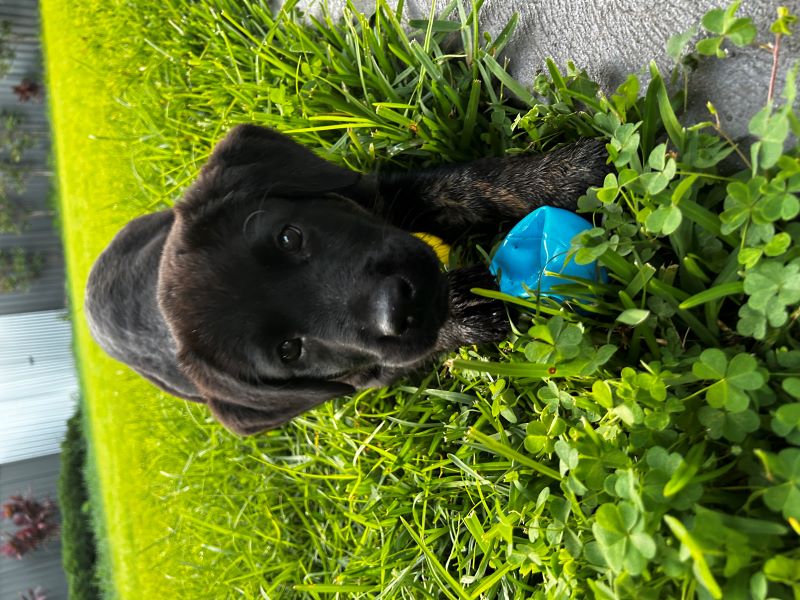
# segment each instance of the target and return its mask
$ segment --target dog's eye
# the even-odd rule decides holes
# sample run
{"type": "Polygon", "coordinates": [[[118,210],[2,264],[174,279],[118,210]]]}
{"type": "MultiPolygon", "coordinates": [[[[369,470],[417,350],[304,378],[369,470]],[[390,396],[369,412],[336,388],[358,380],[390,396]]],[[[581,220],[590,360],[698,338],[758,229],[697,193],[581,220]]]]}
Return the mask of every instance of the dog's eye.
{"type": "Polygon", "coordinates": [[[301,231],[297,228],[291,225],[283,228],[278,236],[278,243],[280,248],[288,252],[295,252],[301,249],[303,240],[301,231]]]}
{"type": "Polygon", "coordinates": [[[279,345],[278,352],[282,361],[287,362],[292,362],[298,359],[302,352],[302,341],[298,338],[293,338],[295,339],[285,340],[279,345]]]}

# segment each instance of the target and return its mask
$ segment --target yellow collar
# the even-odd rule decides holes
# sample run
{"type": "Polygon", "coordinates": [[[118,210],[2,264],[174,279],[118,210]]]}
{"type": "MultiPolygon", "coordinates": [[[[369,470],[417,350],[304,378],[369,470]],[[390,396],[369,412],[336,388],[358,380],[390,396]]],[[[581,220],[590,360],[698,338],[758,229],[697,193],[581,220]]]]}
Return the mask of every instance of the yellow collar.
{"type": "Polygon", "coordinates": [[[441,239],[433,235],[425,233],[413,233],[413,235],[417,237],[430,246],[434,251],[439,259],[443,264],[447,265],[449,261],[449,257],[450,247],[441,239]]]}

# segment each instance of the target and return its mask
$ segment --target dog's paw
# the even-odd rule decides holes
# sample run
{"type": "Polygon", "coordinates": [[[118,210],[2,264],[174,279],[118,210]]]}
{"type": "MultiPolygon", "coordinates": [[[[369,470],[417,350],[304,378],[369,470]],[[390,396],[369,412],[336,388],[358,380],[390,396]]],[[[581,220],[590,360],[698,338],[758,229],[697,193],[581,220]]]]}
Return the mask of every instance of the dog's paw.
{"type": "Polygon", "coordinates": [[[477,295],[470,290],[477,288],[496,290],[497,286],[494,278],[484,266],[479,265],[449,272],[448,277],[450,288],[450,315],[440,331],[438,346],[442,349],[451,350],[461,345],[476,344],[502,340],[510,331],[509,315],[505,305],[501,301],[477,295]]]}
{"type": "Polygon", "coordinates": [[[461,315],[457,323],[462,342],[458,345],[477,344],[500,341],[505,338],[510,332],[509,314],[504,304],[500,301],[482,298],[483,302],[473,304],[470,309],[461,315]]]}

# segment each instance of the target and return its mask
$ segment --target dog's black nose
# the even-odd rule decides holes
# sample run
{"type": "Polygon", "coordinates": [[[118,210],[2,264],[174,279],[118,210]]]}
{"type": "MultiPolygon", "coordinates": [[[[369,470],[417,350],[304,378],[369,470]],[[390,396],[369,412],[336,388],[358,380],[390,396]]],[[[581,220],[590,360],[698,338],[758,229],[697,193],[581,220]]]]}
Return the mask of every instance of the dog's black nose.
{"type": "Polygon", "coordinates": [[[384,336],[400,336],[415,322],[412,313],[412,299],[414,290],[411,284],[402,277],[394,275],[384,279],[380,284],[373,297],[374,307],[374,323],[379,333],[384,336]]]}

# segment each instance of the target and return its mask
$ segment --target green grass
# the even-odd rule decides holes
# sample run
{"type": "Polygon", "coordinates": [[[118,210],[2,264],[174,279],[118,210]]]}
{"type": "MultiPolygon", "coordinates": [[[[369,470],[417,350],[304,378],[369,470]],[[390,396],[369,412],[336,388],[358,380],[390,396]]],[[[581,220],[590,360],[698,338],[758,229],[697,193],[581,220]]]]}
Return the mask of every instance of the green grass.
{"type": "Polygon", "coordinates": [[[139,211],[137,203],[143,198],[130,166],[130,145],[119,138],[118,126],[120,110],[108,81],[124,66],[114,62],[114,53],[108,51],[116,44],[131,41],[124,24],[113,19],[113,8],[102,3],[46,2],[42,6],[51,118],[54,130],[55,156],[60,187],[61,217],[69,278],[69,294],[71,302],[88,437],[90,490],[101,561],[100,576],[109,597],[129,595],[135,590],[156,592],[162,586],[139,581],[148,557],[143,548],[162,535],[161,523],[144,509],[155,502],[142,482],[147,480],[148,455],[159,440],[141,434],[159,398],[141,381],[109,358],[92,342],[82,316],[83,290],[91,263],[120,226],[139,211]]]}
{"type": "MultiPolygon", "coordinates": [[[[408,38],[390,10],[370,22],[362,18],[305,27],[284,16],[275,21],[261,1],[84,2],[44,0],[43,13],[63,220],[87,424],[91,492],[107,595],[122,598],[374,598],[736,598],[797,595],[798,473],[798,382],[797,303],[790,294],[781,306],[747,292],[761,276],[790,275],[799,254],[792,195],[800,186],[796,148],[778,164],[774,132],[789,128],[790,116],[777,112],[753,193],[766,197],[754,220],[725,196],[746,196],[736,184],[752,174],[720,175],[715,166],[732,150],[707,126],[685,130],[677,120],[660,74],[638,100],[630,85],[608,100],[577,70],[537,78],[534,87],[550,104],[541,103],[507,75],[495,58],[511,29],[492,41],[478,38],[471,13],[481,3],[451,2],[456,25],[438,20],[420,23],[419,35],[408,38]],[[241,440],[211,421],[204,407],[170,399],[101,353],[88,336],[80,310],[88,267],[118,228],[135,215],[176,202],[224,131],[239,121],[272,125],[331,159],[356,169],[395,168],[547,148],[580,135],[606,138],[616,173],[581,202],[599,226],[576,243],[576,260],[599,259],[610,271],[608,284],[572,284],[581,310],[522,301],[532,325],[496,348],[465,348],[431,371],[394,386],[327,403],[274,432],[241,440]],[[448,33],[460,36],[464,51],[456,55],[441,48],[448,33]],[[765,222],[787,247],[766,246],[765,222]],[[768,194],[786,193],[777,212],[768,194]]],[[[468,247],[452,260],[480,254],[468,247]]]]}

